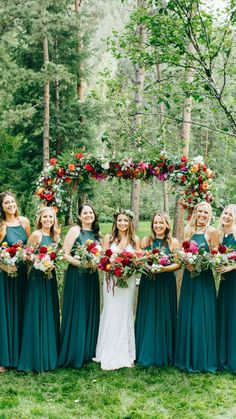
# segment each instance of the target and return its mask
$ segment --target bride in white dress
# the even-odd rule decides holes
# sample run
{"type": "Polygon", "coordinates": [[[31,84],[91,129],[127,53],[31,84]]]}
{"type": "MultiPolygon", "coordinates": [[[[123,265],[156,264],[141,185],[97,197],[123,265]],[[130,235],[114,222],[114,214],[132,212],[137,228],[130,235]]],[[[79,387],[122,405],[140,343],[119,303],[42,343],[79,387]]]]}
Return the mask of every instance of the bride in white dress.
{"type": "MultiPolygon", "coordinates": [[[[104,278],[103,289],[103,294],[104,300],[103,305],[103,309],[100,321],[98,340],[96,350],[96,356],[93,360],[100,363],[103,370],[113,370],[125,367],[132,367],[135,359],[135,346],[134,323],[133,308],[136,283],[135,277],[128,278],[128,288],[120,288],[116,286],[113,288],[111,280],[109,284],[104,278]]],[[[134,229],[133,222],[134,214],[128,210],[120,209],[115,212],[112,233],[105,236],[103,246],[105,251],[110,248],[114,252],[124,250],[131,251],[140,250],[140,245],[138,237],[134,233],[134,229]]]]}

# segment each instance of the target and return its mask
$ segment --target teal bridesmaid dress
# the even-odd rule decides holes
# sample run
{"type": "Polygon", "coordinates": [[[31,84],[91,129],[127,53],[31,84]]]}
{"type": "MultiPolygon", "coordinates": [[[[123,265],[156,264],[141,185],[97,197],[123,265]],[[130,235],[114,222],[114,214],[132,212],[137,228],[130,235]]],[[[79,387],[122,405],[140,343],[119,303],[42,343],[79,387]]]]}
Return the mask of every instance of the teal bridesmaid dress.
{"type": "MultiPolygon", "coordinates": [[[[181,289],[177,323],[175,362],[176,367],[192,372],[215,372],[217,368],[217,322],[216,291],[213,275],[211,269],[202,272],[196,277],[192,278],[190,272],[185,269],[181,289]]],[[[196,234],[191,238],[199,245],[203,246],[208,251],[210,251],[206,240],[204,234],[196,234]]]]}
{"type": "MultiPolygon", "coordinates": [[[[219,362],[219,369],[224,370],[228,370],[236,374],[236,269],[227,273],[223,274],[223,278],[220,282],[218,297],[218,306],[219,328],[218,350],[219,362]]],[[[223,244],[229,247],[236,249],[236,241],[232,233],[223,239],[223,244]]]]}
{"type": "MultiPolygon", "coordinates": [[[[20,356],[18,366],[18,371],[35,371],[37,372],[55,370],[58,362],[59,340],[59,307],[56,274],[54,269],[52,272],[52,278],[48,279],[42,271],[32,268],[30,272],[28,282],[27,280],[23,328],[20,356]]],[[[50,246],[52,239],[50,236],[43,235],[40,245],[50,246]]]]}
{"type": "MultiPolygon", "coordinates": [[[[15,277],[8,276],[5,272],[0,271],[0,366],[12,368],[16,368],[18,364],[19,355],[21,340],[23,317],[23,313],[27,273],[25,265],[19,264],[17,271],[17,276],[15,277]]],[[[25,244],[27,241],[27,235],[22,225],[17,226],[7,227],[5,236],[2,242],[7,242],[9,247],[20,240],[25,244]]]]}
{"type": "MultiPolygon", "coordinates": [[[[99,307],[99,280],[97,271],[94,272],[69,265],[66,275],[64,290],[62,318],[61,333],[61,338],[59,362],[59,366],[71,366],[75,368],[79,368],[84,364],[90,361],[95,354],[96,345],[98,333],[100,308],[99,307]]],[[[84,244],[88,239],[95,240],[92,231],[85,230],[79,234],[76,244],[84,244]]]]}
{"type": "MultiPolygon", "coordinates": [[[[174,272],[156,274],[154,278],[143,274],[140,281],[137,307],[135,327],[136,343],[136,359],[137,363],[143,366],[163,366],[173,364],[174,358],[175,336],[176,317],[177,311],[176,280],[174,272]]],[[[162,240],[156,239],[153,243],[153,248],[164,247],[162,240]]],[[[165,247],[165,253],[170,253],[169,247],[165,247]]]]}

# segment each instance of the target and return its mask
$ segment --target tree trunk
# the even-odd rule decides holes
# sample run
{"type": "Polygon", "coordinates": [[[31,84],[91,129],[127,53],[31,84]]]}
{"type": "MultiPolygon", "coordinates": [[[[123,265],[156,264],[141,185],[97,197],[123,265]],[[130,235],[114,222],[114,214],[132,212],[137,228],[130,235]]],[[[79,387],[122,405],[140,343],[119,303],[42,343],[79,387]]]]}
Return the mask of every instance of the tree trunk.
{"type": "MultiPolygon", "coordinates": [[[[135,70],[135,101],[136,113],[134,117],[134,130],[138,130],[141,124],[142,120],[141,112],[143,105],[143,99],[142,95],[144,84],[145,74],[145,70],[143,66],[137,64],[134,66],[135,70]]],[[[131,185],[131,208],[135,215],[135,227],[138,228],[139,221],[140,203],[139,204],[140,196],[140,180],[134,179],[131,185]]],[[[140,44],[142,45],[144,41],[144,29],[143,25],[137,25],[137,34],[140,40],[140,44]]],[[[144,5],[145,0],[137,0],[137,6],[138,8],[144,5]]]]}
{"type": "MultiPolygon", "coordinates": [[[[81,75],[83,68],[82,64],[80,64],[80,68],[78,68],[77,75],[77,95],[78,99],[82,102],[84,101],[84,93],[85,91],[84,86],[84,82],[81,75]]],[[[80,13],[81,9],[82,0],[75,0],[75,11],[78,15],[80,13]]],[[[79,54],[82,45],[81,44],[82,40],[81,39],[80,33],[78,30],[78,36],[77,53],[79,54]]]]}
{"type": "MultiPolygon", "coordinates": [[[[58,76],[56,76],[55,85],[55,100],[56,120],[56,133],[57,131],[56,146],[57,153],[58,155],[61,151],[61,146],[60,127],[60,84],[58,76]]],[[[55,52],[56,58],[56,62],[58,65],[58,42],[56,39],[55,45],[55,49],[56,53],[55,52]]]]}
{"type": "MultiPolygon", "coordinates": [[[[182,136],[183,150],[183,154],[188,157],[189,155],[190,138],[191,124],[192,102],[192,97],[190,96],[185,99],[183,106],[183,115],[182,136]]],[[[184,221],[183,223],[184,215],[184,210],[180,204],[181,200],[176,199],[175,211],[174,228],[174,236],[178,238],[181,242],[183,240],[184,232],[184,221]]],[[[186,73],[186,81],[189,85],[193,82],[194,72],[193,68],[187,68],[186,73]]],[[[189,44],[188,49],[191,54],[194,50],[192,44],[189,44]]]]}
{"type": "MultiPolygon", "coordinates": [[[[43,140],[43,164],[44,168],[46,167],[49,162],[49,121],[50,99],[50,88],[49,81],[45,79],[44,86],[44,119],[43,140]]],[[[46,66],[49,61],[48,44],[48,39],[49,38],[45,37],[43,43],[44,62],[44,66],[46,66]]]]}
{"type": "MultiPolygon", "coordinates": [[[[166,181],[162,183],[163,197],[163,208],[164,212],[169,213],[169,203],[168,186],[168,182],[166,179],[166,181]]],[[[160,125],[162,125],[164,120],[165,106],[163,102],[160,105],[160,125]]],[[[161,64],[157,62],[156,67],[157,79],[160,83],[161,81],[161,64]]]]}

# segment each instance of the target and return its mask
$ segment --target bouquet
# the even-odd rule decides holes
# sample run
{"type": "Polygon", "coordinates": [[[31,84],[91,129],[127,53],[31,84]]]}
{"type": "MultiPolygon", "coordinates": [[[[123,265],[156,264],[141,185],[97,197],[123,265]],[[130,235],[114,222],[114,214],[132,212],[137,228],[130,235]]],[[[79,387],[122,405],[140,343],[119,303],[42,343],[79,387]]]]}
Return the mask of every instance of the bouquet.
{"type": "Polygon", "coordinates": [[[194,269],[191,273],[191,277],[195,277],[199,275],[201,271],[206,270],[209,268],[210,264],[209,257],[209,253],[203,248],[205,247],[198,246],[196,242],[194,241],[187,241],[187,240],[182,243],[182,250],[178,252],[179,262],[185,267],[188,265],[193,265],[194,269]]]}
{"type": "Polygon", "coordinates": [[[63,260],[63,251],[59,247],[58,243],[53,243],[48,246],[42,245],[44,246],[25,246],[25,255],[27,261],[32,264],[32,267],[43,272],[46,276],[48,280],[52,278],[52,269],[59,269],[61,261],[63,260]]]}
{"type": "Polygon", "coordinates": [[[82,245],[75,245],[73,251],[73,257],[78,260],[80,261],[80,267],[83,269],[89,269],[93,271],[97,270],[97,264],[99,263],[100,255],[101,257],[102,248],[98,241],[86,240],[86,242],[82,245]]]}
{"type": "Polygon", "coordinates": [[[231,266],[235,264],[236,262],[236,250],[233,249],[224,245],[220,244],[217,248],[212,249],[210,256],[209,254],[210,265],[213,271],[215,277],[219,280],[224,279],[223,275],[217,272],[216,269],[217,267],[226,266],[231,266]]]}
{"type": "Polygon", "coordinates": [[[114,285],[115,285],[121,288],[127,288],[128,286],[127,280],[134,274],[140,272],[140,265],[138,257],[137,259],[137,254],[124,250],[114,253],[109,249],[107,249],[100,259],[98,266],[99,269],[107,273],[107,279],[110,280],[110,277],[114,281],[114,285]]]}
{"type": "Polygon", "coordinates": [[[157,248],[150,251],[147,250],[144,256],[144,266],[145,272],[149,275],[151,274],[154,278],[156,274],[160,272],[163,266],[167,266],[173,263],[173,254],[166,254],[164,250],[164,248],[157,248]]]}
{"type": "MultiPolygon", "coordinates": [[[[23,248],[23,243],[20,241],[10,246],[9,247],[7,242],[3,242],[0,248],[0,262],[9,267],[16,266],[19,262],[25,260],[23,248]]],[[[17,276],[17,272],[13,272],[8,274],[8,276],[12,277],[16,277],[17,276]]]]}

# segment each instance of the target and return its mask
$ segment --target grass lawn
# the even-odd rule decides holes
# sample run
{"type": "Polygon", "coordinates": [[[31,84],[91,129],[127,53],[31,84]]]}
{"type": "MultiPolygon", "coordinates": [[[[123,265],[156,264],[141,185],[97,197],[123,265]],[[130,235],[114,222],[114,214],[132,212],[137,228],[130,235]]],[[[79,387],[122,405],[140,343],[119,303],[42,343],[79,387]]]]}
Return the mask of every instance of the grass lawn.
{"type": "Polygon", "coordinates": [[[59,369],[54,372],[37,374],[31,373],[17,373],[12,371],[1,375],[0,412],[0,418],[32,418],[36,417],[51,418],[140,418],[236,418],[236,377],[228,373],[220,374],[190,374],[179,371],[173,368],[165,368],[161,369],[153,368],[144,369],[139,367],[108,372],[101,371],[98,365],[92,363],[80,370],[64,369],[59,369]]]}
{"type": "MultiPolygon", "coordinates": [[[[139,223],[139,227],[136,234],[137,234],[140,239],[144,237],[146,235],[150,234],[151,230],[150,229],[150,222],[148,221],[142,221],[139,223]]],[[[106,234],[111,232],[112,224],[113,223],[100,223],[101,233],[103,237],[106,234]]]]}

